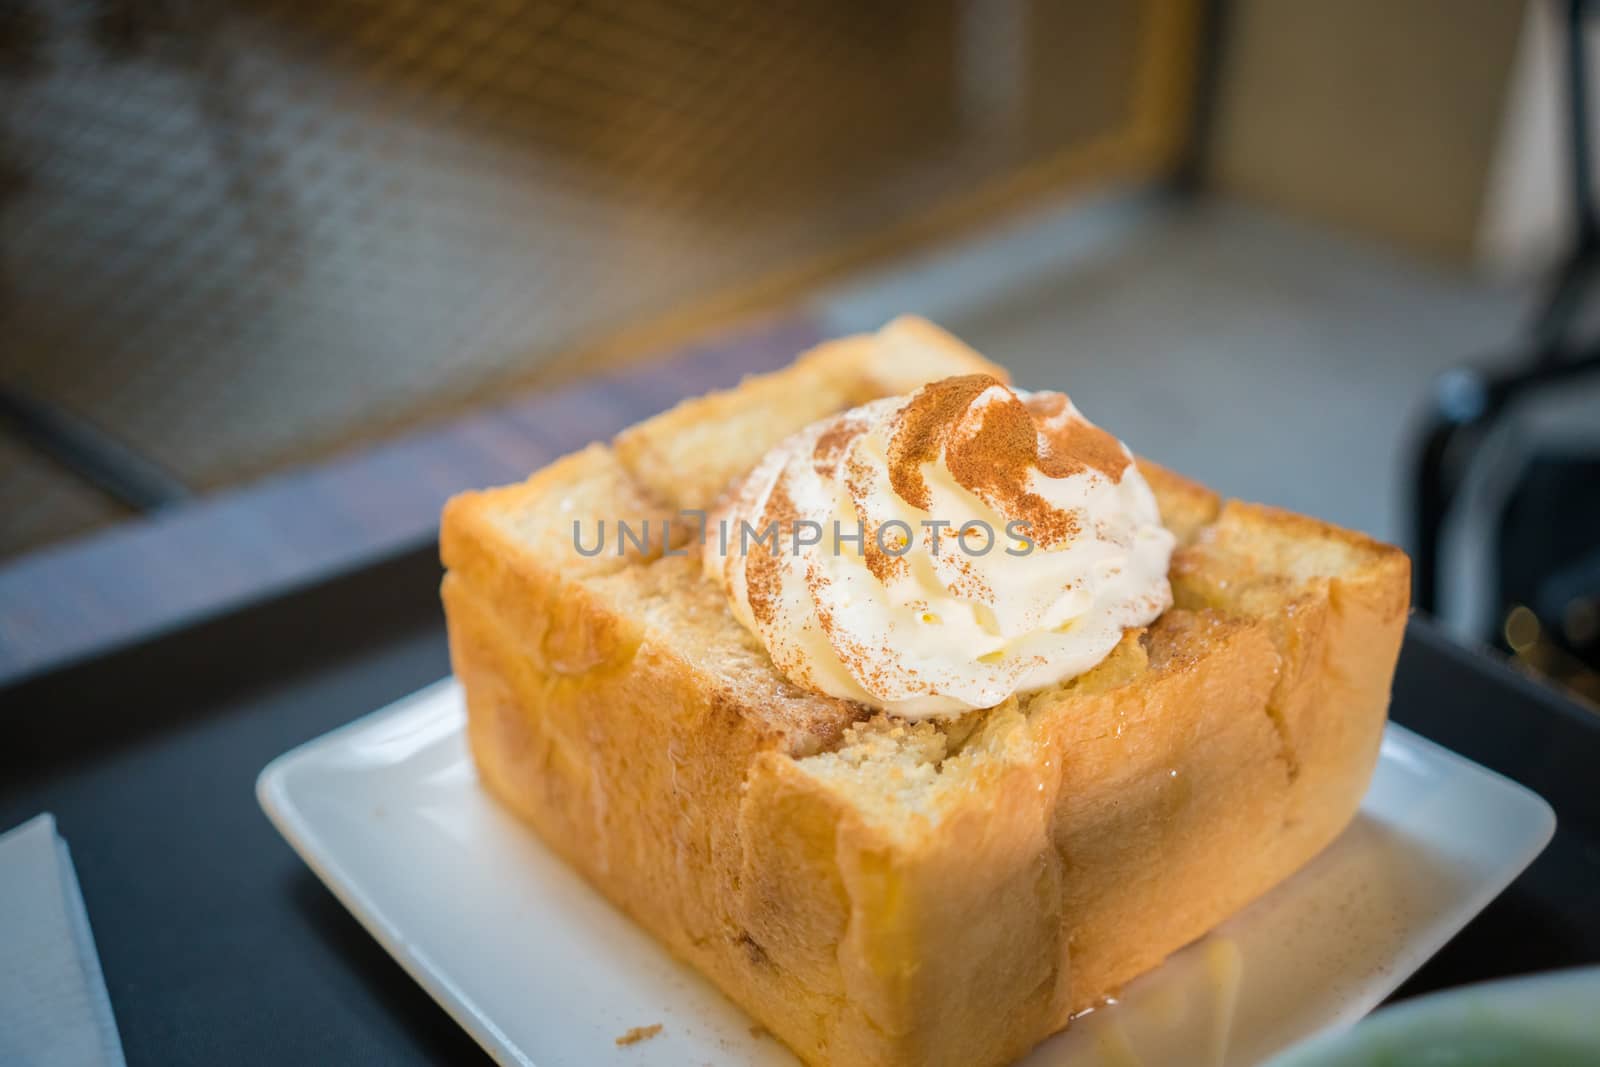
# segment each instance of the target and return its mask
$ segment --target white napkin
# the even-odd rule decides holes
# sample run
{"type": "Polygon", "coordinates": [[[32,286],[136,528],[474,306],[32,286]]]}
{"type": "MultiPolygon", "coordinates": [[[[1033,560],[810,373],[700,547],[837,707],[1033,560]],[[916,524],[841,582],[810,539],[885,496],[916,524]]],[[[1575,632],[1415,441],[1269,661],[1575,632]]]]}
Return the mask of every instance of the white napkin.
{"type": "Polygon", "coordinates": [[[57,833],[53,816],[44,813],[0,836],[0,1063],[61,1067],[122,1067],[124,1059],[79,885],[66,844],[57,833]]]}

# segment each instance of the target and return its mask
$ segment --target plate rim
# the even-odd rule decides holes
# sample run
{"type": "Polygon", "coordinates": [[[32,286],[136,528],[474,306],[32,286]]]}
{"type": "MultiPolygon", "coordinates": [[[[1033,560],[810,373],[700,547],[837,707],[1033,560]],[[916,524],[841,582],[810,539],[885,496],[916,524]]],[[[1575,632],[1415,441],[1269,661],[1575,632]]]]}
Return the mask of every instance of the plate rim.
{"type": "Polygon", "coordinates": [[[460,1025],[496,1063],[513,1067],[538,1067],[518,1046],[432,959],[390,921],[381,907],[361,887],[305,817],[287,792],[287,780],[295,766],[342,739],[342,735],[371,727],[376,720],[403,712],[408,706],[422,703],[445,690],[461,688],[453,674],[442,678],[300,744],[273,758],[258,774],[255,786],[257,801],[274,827],[323,885],[418,985],[460,1025]]]}

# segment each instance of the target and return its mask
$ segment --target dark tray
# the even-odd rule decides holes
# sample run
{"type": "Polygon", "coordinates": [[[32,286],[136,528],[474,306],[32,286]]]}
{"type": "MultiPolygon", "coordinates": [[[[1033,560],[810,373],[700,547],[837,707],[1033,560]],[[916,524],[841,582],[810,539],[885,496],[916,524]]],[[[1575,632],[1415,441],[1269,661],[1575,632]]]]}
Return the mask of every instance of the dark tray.
{"type": "MultiPolygon", "coordinates": [[[[280,839],[257,806],[252,788],[259,770],[276,755],[447,674],[447,652],[436,591],[440,570],[431,548],[398,557],[333,582],[0,691],[0,829],[52,810],[72,850],[127,1056],[131,1064],[475,1062],[482,1052],[364,932],[280,839]]],[[[1553,844],[1523,876],[1398,993],[1399,997],[1474,980],[1600,961],[1600,719],[1483,654],[1461,650],[1420,619],[1412,623],[1395,684],[1394,719],[1536,790],[1556,808],[1559,824],[1553,844]]]]}

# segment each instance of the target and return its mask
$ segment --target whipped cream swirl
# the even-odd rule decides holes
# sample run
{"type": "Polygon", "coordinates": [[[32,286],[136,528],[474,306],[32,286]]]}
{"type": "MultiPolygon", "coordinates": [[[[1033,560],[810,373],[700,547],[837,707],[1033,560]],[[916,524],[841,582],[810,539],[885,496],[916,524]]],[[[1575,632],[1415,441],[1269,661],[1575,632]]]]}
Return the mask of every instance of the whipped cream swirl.
{"type": "Polygon", "coordinates": [[[1102,661],[1129,627],[1148,625],[1172,604],[1167,572],[1175,539],[1161,524],[1154,496],[1122,442],[1088,422],[1062,393],[1015,391],[987,374],[936,381],[910,396],[875,401],[813,424],[778,444],[736,488],[709,528],[704,550],[705,573],[722,584],[735,616],[762,642],[778,669],[796,685],[910,718],[953,717],[1081,674],[1102,661]],[[777,539],[753,540],[775,527],[777,539]]]}

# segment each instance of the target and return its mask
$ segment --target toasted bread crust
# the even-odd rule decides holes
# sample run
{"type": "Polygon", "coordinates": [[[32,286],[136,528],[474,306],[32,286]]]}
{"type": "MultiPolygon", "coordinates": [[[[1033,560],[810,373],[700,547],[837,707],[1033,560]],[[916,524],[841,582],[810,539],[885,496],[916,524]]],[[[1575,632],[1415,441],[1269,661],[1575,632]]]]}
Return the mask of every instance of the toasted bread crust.
{"type": "Polygon", "coordinates": [[[845,702],[798,691],[777,675],[690,559],[651,550],[583,558],[570,551],[572,514],[667,518],[679,507],[703,507],[782,435],[827,412],[955,372],[998,370],[932,326],[910,319],[894,327],[936,339],[941,358],[919,368],[853,339],[824,346],[783,371],[685,405],[546,468],[523,485],[457,497],[446,509],[441,536],[452,660],[468,697],[470,743],[484,782],[595,886],[812,1064],[1006,1063],[1281,880],[1330,842],[1353,816],[1375,762],[1408,604],[1409,566],[1402,552],[1306,517],[1230,501],[1144,460],[1141,465],[1181,546],[1173,561],[1175,608],[1085,676],[937,730],[903,728],[845,702]]]}

